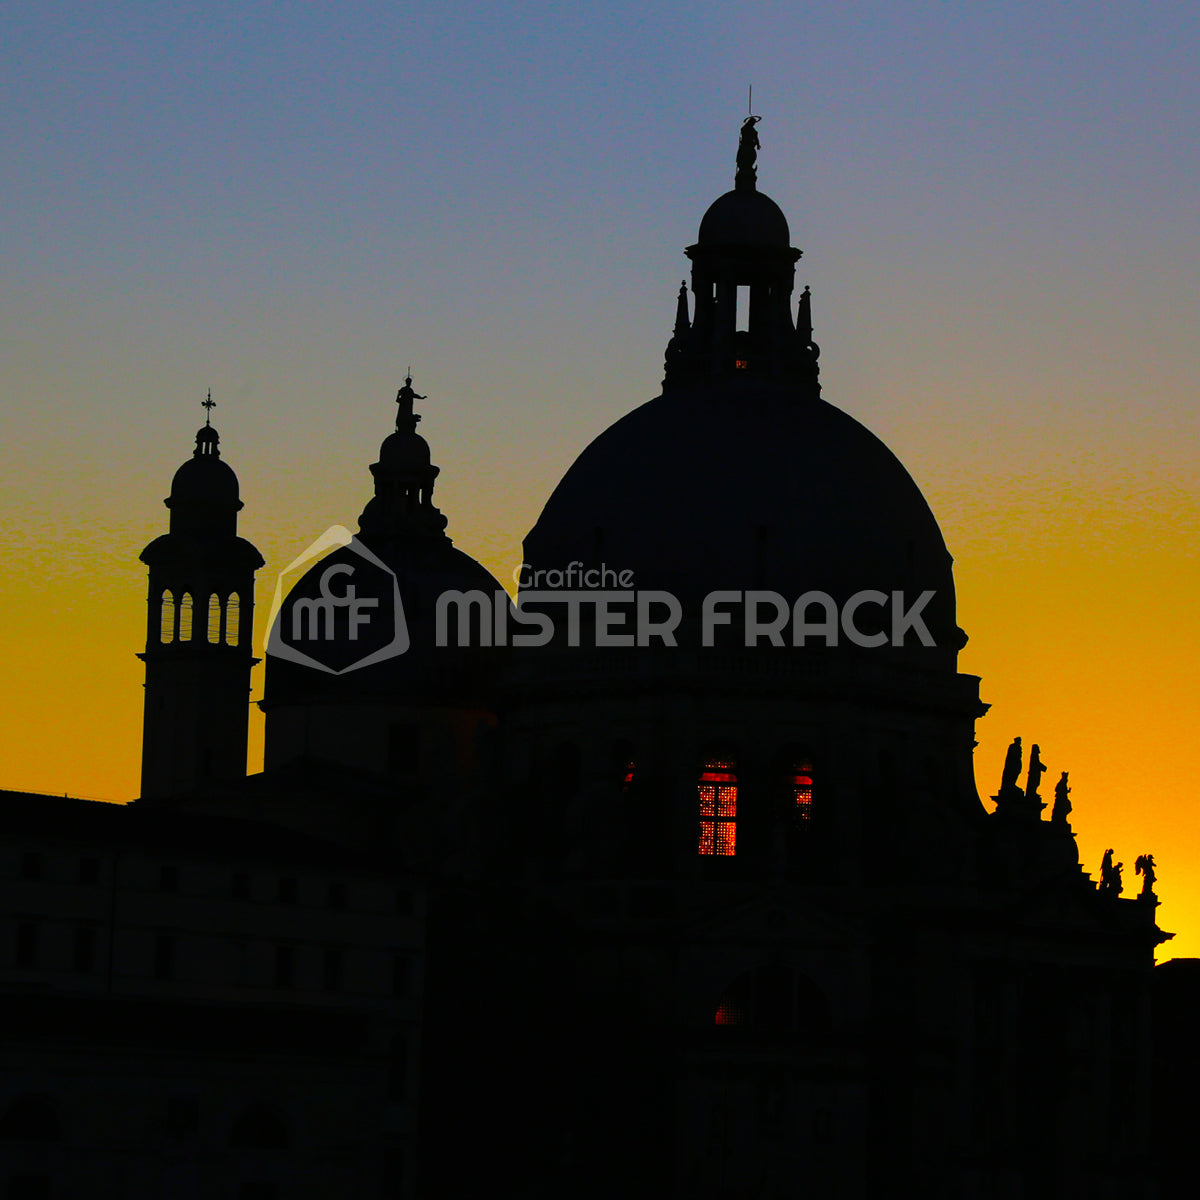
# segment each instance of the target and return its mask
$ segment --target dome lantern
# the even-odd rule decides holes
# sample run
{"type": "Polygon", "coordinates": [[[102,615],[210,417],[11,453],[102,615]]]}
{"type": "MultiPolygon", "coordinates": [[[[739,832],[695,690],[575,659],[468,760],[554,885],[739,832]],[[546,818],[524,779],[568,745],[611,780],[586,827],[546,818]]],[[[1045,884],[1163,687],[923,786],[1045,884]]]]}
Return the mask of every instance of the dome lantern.
{"type": "Polygon", "coordinates": [[[778,204],[757,189],[758,116],[748,116],[743,123],[738,146],[735,188],[716,199],[701,219],[697,242],[685,250],[692,263],[694,314],[689,321],[683,296],[674,333],[668,348],[664,391],[697,381],[765,379],[791,384],[798,398],[819,397],[816,362],[819,351],[811,339],[811,329],[792,322],[791,307],[795,265],[803,252],[791,246],[788,222],[778,204]]]}

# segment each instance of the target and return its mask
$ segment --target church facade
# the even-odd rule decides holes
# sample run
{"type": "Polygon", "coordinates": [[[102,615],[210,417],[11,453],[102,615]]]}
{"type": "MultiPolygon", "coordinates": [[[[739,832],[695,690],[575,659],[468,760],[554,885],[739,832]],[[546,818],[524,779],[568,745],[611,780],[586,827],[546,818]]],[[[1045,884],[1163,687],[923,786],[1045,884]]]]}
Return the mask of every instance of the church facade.
{"type": "Polygon", "coordinates": [[[1123,897],[1119,869],[1107,860],[1098,886],[1079,865],[1065,774],[1050,796],[1037,748],[1014,744],[990,809],[979,800],[972,759],[980,680],[960,672],[952,561],[932,512],[904,467],[872,433],[822,397],[809,291],[795,292],[797,261],[786,216],[757,186],[757,118],[743,125],[734,186],[705,212],[676,307],[662,394],[623,417],[579,455],[528,535],[517,606],[482,566],[454,547],[433,498],[437,473],[408,378],[357,529],[300,573],[273,622],[265,670],[266,769],[245,776],[256,549],[237,535],[240,488],[209,423],[171,484],[169,531],[150,545],[142,797],[125,808],[9,795],[7,1020],[0,1125],[10,1196],[278,1197],[818,1197],[840,1200],[907,1194],[973,1200],[1157,1197],[1151,1067],[1156,898],[1149,859],[1140,896],[1123,897]]]}

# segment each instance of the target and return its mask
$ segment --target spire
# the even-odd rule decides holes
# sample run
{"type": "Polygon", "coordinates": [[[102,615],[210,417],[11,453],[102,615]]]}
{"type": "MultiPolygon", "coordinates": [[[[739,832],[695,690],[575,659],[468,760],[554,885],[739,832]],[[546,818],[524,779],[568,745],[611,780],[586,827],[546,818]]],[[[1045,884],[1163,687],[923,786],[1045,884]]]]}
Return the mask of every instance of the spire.
{"type": "Polygon", "coordinates": [[[817,399],[820,395],[819,366],[820,346],[812,339],[811,291],[806,284],[799,298],[796,323],[797,367],[812,395],[817,399]]]}
{"type": "Polygon", "coordinates": [[[211,409],[216,407],[216,403],[212,399],[212,395],[211,388],[208,388],[207,397],[205,401],[201,402],[201,406],[206,409],[206,426],[211,426],[211,409]]]}
{"type": "Polygon", "coordinates": [[[677,311],[674,329],[674,338],[684,338],[690,329],[690,322],[688,309],[686,280],[682,280],[677,299],[677,311]]]}

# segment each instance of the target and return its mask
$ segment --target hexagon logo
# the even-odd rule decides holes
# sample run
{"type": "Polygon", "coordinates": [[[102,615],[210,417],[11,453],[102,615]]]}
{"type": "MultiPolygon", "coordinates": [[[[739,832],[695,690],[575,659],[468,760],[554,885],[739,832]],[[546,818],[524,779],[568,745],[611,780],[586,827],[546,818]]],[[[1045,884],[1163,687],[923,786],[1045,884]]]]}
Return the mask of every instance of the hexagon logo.
{"type": "Polygon", "coordinates": [[[277,581],[269,622],[265,653],[337,676],[404,654],[411,645],[397,578],[393,570],[343,526],[332,526],[280,573],[277,581]]]}

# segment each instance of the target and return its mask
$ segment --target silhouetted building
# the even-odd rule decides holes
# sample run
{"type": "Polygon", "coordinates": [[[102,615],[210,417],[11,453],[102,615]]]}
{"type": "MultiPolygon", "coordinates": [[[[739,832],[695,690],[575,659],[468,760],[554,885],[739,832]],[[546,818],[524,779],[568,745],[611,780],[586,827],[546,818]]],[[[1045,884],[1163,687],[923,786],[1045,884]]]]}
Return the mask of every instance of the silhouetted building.
{"type": "MultiPolygon", "coordinates": [[[[565,475],[527,539],[520,606],[511,611],[491,574],[452,546],[432,497],[436,474],[406,379],[356,540],[302,566],[276,621],[266,673],[266,770],[244,779],[249,617],[258,552],[236,536],[237,485],[207,424],[171,489],[171,533],[151,544],[144,797],[126,809],[8,795],[6,1043],[0,1117],[11,1195],[558,1197],[935,1197],[988,1200],[1153,1197],[1151,1016],[1155,917],[1152,859],[1139,897],[1121,898],[1120,868],[1107,857],[1099,888],[1079,866],[1065,775],[1045,820],[1039,750],[1012,747],[991,813],[979,802],[972,763],[980,681],[960,672],[951,557],[919,488],[879,439],[821,397],[809,291],[793,295],[797,260],[784,213],[756,187],[756,121],[744,125],[735,186],[704,214],[667,350],[664,392],[597,437],[565,475]]],[[[1162,1087],[1183,1087],[1160,1055],[1162,1087]]]]}

